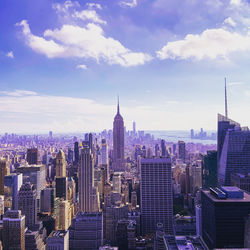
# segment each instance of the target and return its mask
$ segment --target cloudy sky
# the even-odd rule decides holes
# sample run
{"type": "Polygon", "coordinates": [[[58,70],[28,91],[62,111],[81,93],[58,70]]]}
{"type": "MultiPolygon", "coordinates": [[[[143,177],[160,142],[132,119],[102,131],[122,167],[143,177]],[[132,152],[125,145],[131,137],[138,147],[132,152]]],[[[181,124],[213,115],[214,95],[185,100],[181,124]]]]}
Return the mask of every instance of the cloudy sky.
{"type": "Polygon", "coordinates": [[[111,127],[116,109],[117,93],[120,97],[121,111],[128,129],[131,129],[133,119],[137,122],[138,129],[158,130],[186,130],[194,128],[216,129],[217,112],[224,113],[224,76],[228,79],[229,116],[243,125],[250,125],[250,3],[245,0],[85,0],[72,1],[30,0],[0,0],[0,134],[6,131],[11,132],[33,133],[46,132],[50,130],[57,132],[96,131],[111,127]]]}

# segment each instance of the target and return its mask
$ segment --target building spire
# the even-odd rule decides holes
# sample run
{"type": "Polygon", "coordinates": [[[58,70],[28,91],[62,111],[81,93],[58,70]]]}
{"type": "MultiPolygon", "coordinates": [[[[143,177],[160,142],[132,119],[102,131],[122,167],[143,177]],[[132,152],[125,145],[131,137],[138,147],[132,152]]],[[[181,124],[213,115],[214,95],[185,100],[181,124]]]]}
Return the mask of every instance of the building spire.
{"type": "Polygon", "coordinates": [[[120,114],[119,101],[119,96],[118,94],[118,99],[117,110],[117,114],[120,114]]]}
{"type": "Polygon", "coordinates": [[[228,117],[228,113],[227,100],[227,87],[226,76],[225,78],[225,115],[227,119],[228,117]]]}

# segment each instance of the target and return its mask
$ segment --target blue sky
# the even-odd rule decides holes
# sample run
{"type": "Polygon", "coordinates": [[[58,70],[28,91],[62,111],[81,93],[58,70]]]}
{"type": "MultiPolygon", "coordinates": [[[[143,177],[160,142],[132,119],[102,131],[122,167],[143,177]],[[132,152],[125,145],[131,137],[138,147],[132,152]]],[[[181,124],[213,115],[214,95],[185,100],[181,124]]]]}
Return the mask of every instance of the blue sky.
{"type": "Polygon", "coordinates": [[[227,76],[228,84],[229,116],[243,125],[250,125],[250,117],[244,114],[250,113],[250,77],[249,73],[250,45],[250,4],[245,0],[106,0],[85,1],[13,0],[1,0],[0,5],[0,121],[1,125],[0,132],[45,132],[51,130],[56,132],[95,131],[111,127],[116,109],[117,93],[120,97],[121,109],[127,128],[131,129],[133,119],[137,122],[138,129],[159,130],[182,130],[194,128],[216,129],[217,112],[224,113],[224,77],[227,76]]]}

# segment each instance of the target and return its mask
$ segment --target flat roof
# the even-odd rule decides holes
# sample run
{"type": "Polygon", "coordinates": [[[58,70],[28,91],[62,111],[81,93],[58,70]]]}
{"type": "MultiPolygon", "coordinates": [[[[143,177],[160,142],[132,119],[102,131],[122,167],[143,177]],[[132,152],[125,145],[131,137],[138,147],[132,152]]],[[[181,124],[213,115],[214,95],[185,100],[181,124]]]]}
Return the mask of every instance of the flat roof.
{"type": "Polygon", "coordinates": [[[141,164],[146,163],[150,164],[151,162],[151,164],[160,163],[171,163],[171,159],[166,157],[167,158],[162,157],[164,158],[142,158],[141,160],[141,164]]]}
{"type": "Polygon", "coordinates": [[[236,202],[241,202],[239,203],[246,202],[250,202],[250,194],[249,194],[246,192],[242,190],[244,195],[244,198],[243,199],[239,198],[235,198],[219,199],[215,197],[215,196],[211,194],[209,190],[202,190],[202,192],[212,200],[215,202],[225,203],[236,202]]]}

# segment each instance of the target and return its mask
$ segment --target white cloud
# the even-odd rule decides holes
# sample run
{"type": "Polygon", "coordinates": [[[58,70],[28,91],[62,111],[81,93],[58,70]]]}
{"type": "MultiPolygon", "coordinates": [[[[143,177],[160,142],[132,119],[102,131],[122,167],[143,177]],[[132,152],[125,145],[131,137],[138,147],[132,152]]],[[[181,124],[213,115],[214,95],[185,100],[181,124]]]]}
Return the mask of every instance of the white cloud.
{"type": "Polygon", "coordinates": [[[102,6],[100,4],[96,3],[88,3],[86,4],[89,9],[95,8],[101,10],[102,8],[102,6]]]}
{"type": "Polygon", "coordinates": [[[231,17],[229,17],[225,19],[223,23],[226,24],[227,24],[233,27],[236,27],[237,24],[236,23],[231,17]]]}
{"type": "Polygon", "coordinates": [[[14,58],[14,54],[13,51],[9,51],[6,55],[8,57],[12,59],[14,58]]]}
{"type": "Polygon", "coordinates": [[[143,64],[152,59],[150,55],[139,52],[133,52],[125,47],[117,40],[110,37],[106,37],[103,30],[99,25],[92,23],[87,24],[84,28],[77,25],[63,25],[60,29],[50,30],[46,30],[44,33],[44,37],[33,35],[26,20],[24,20],[17,24],[17,25],[22,27],[22,31],[27,45],[36,52],[45,55],[49,58],[88,58],[96,60],[97,62],[104,61],[111,65],[114,64],[118,64],[125,67],[134,66],[143,64]]]}
{"type": "Polygon", "coordinates": [[[86,70],[87,68],[87,66],[83,64],[79,65],[77,65],[77,69],[81,69],[86,70]]]}
{"type": "Polygon", "coordinates": [[[106,24],[106,21],[102,20],[96,12],[95,10],[84,10],[80,11],[75,11],[73,15],[73,17],[78,18],[84,21],[91,21],[95,23],[102,24],[106,24]]]}
{"type": "Polygon", "coordinates": [[[230,0],[230,4],[232,5],[239,6],[243,3],[242,2],[241,0],[230,0]]]}
{"type": "Polygon", "coordinates": [[[133,8],[137,6],[138,2],[137,4],[137,0],[131,0],[130,2],[126,1],[124,1],[120,2],[120,4],[121,6],[133,8]]]}
{"type": "Polygon", "coordinates": [[[248,33],[245,35],[235,32],[231,32],[221,28],[217,29],[208,29],[197,35],[193,34],[189,34],[182,40],[167,43],[160,51],[157,51],[157,55],[161,60],[166,59],[193,59],[197,60],[208,59],[214,60],[215,59],[227,59],[230,53],[235,52],[242,51],[246,51],[250,50],[250,34],[248,33]]]}
{"type": "Polygon", "coordinates": [[[1,94],[9,96],[21,97],[22,96],[32,96],[37,95],[37,93],[33,91],[21,90],[16,90],[12,91],[0,91],[0,95],[1,94]]]}

